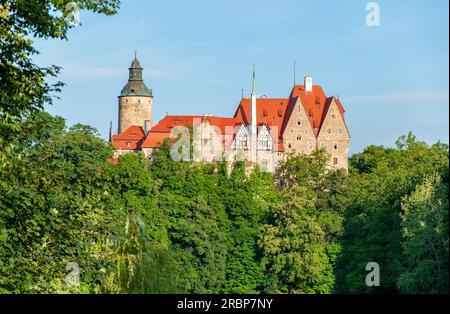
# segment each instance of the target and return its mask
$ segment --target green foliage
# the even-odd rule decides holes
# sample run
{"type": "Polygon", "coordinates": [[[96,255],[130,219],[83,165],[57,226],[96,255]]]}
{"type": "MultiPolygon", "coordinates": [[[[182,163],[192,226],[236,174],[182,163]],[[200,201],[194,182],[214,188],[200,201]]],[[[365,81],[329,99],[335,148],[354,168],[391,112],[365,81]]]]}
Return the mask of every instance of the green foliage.
{"type": "MultiPolygon", "coordinates": [[[[410,276],[409,272],[414,272],[414,267],[421,265],[421,261],[412,262],[413,258],[406,242],[410,244],[412,239],[405,238],[405,224],[412,221],[414,214],[410,213],[404,213],[405,209],[415,207],[404,199],[415,192],[428,176],[436,173],[443,178],[448,178],[448,147],[440,143],[429,146],[422,142],[417,141],[411,133],[398,139],[396,148],[387,148],[371,146],[365,149],[363,153],[355,154],[350,160],[349,202],[345,212],[344,235],[342,239],[342,253],[339,258],[337,270],[337,292],[358,293],[376,292],[380,293],[395,292],[409,292],[416,284],[420,286],[419,281],[425,279],[414,276],[410,276]],[[365,282],[365,265],[370,262],[376,262],[380,265],[381,273],[380,277],[381,283],[380,287],[366,287],[365,282]]],[[[448,290],[448,279],[430,273],[430,278],[439,291],[448,290]]],[[[436,198],[430,198],[428,204],[434,203],[433,207],[438,208],[442,206],[436,198]]],[[[438,227],[441,231],[448,222],[448,217],[444,216],[438,227]]],[[[420,225],[416,224],[409,232],[420,232],[416,235],[422,234],[420,225]]],[[[422,255],[421,259],[426,260],[430,258],[429,247],[422,247],[429,256],[422,255]]],[[[448,257],[439,262],[448,264],[448,257]]],[[[427,219],[433,219],[431,212],[427,219]]],[[[441,243],[440,249],[445,250],[441,243]]],[[[433,292],[431,288],[426,292],[433,292]]]]}
{"type": "Polygon", "coordinates": [[[290,156],[280,167],[277,173],[277,181],[282,189],[281,193],[282,199],[271,206],[267,222],[262,228],[259,244],[263,252],[263,262],[267,269],[275,280],[273,284],[276,291],[294,293],[331,293],[334,288],[335,279],[334,275],[336,258],[340,250],[339,240],[342,233],[342,214],[346,205],[346,175],[341,171],[334,171],[327,168],[326,162],[328,157],[324,151],[319,150],[308,156],[300,155],[290,156]]]}
{"type": "Polygon", "coordinates": [[[224,291],[231,293],[255,293],[259,292],[266,286],[269,279],[261,263],[261,259],[262,255],[257,243],[259,236],[259,231],[268,213],[268,208],[275,202],[278,197],[273,179],[271,175],[259,171],[259,168],[249,176],[245,175],[244,164],[238,164],[233,170],[229,178],[222,178],[222,198],[231,223],[230,227],[231,243],[228,254],[227,267],[227,274],[226,285],[224,291]]]}
{"type": "Polygon", "coordinates": [[[296,293],[371,292],[440,293],[448,291],[448,147],[439,143],[429,147],[410,136],[401,139],[397,148],[368,147],[366,151],[352,157],[350,173],[328,169],[326,152],[318,151],[309,156],[291,156],[282,164],[274,177],[257,169],[246,175],[246,164],[237,163],[230,172],[225,164],[178,162],[172,161],[168,143],[163,144],[149,160],[142,154],[122,155],[117,166],[108,162],[112,156],[112,146],[99,138],[96,129],[78,124],[66,129],[64,119],[37,112],[22,122],[22,129],[28,131],[17,135],[0,170],[0,292],[7,293],[296,293]],[[365,285],[365,265],[372,260],[381,265],[381,287],[371,289],[365,285]],[[68,286],[65,281],[70,272],[69,263],[78,263],[80,271],[80,285],[68,286]]]}
{"type": "MultiPolygon", "coordinates": [[[[59,92],[64,83],[58,82],[52,84],[47,81],[56,77],[60,68],[54,65],[45,67],[39,66],[33,63],[32,57],[39,53],[33,46],[33,37],[66,39],[68,30],[73,26],[67,22],[67,18],[74,3],[79,9],[109,15],[116,13],[119,4],[119,0],[104,1],[80,0],[3,0],[0,3],[0,149],[11,143],[13,137],[21,131],[21,121],[35,112],[43,109],[44,104],[51,104],[54,96],[59,92]]],[[[0,150],[0,164],[2,159],[0,150]]]]}
{"type": "Polygon", "coordinates": [[[404,197],[402,204],[401,224],[403,237],[402,247],[404,252],[405,260],[402,271],[398,279],[399,291],[407,293],[448,293],[449,266],[448,261],[449,248],[448,237],[449,232],[448,225],[448,213],[449,209],[448,198],[448,181],[444,183],[439,175],[424,178],[423,183],[419,184],[416,189],[411,195],[404,197]]]}

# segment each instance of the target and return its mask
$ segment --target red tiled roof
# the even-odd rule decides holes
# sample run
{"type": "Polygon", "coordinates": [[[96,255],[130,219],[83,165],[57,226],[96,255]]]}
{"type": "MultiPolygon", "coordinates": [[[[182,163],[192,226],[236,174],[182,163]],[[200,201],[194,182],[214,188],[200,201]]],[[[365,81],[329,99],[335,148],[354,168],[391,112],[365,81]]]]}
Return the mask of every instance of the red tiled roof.
{"type": "Polygon", "coordinates": [[[119,160],[119,158],[110,158],[107,160],[110,164],[114,164],[114,165],[118,164],[119,160]]]}
{"type": "MultiPolygon", "coordinates": [[[[165,138],[170,138],[170,135],[173,128],[179,126],[185,126],[189,125],[192,126],[196,123],[200,123],[203,119],[207,119],[211,125],[215,126],[219,128],[222,135],[224,135],[227,130],[226,128],[229,127],[233,129],[242,122],[235,118],[220,117],[214,116],[187,116],[171,115],[167,115],[154,126],[150,130],[145,140],[140,147],[147,148],[154,148],[159,146],[159,144],[163,142],[165,138]]],[[[236,130],[232,130],[233,133],[236,130]]]]}
{"type": "Polygon", "coordinates": [[[284,122],[281,133],[282,135],[297,100],[300,96],[300,100],[304,107],[306,113],[314,130],[319,130],[322,124],[329,107],[333,98],[335,99],[342,114],[345,112],[344,108],[338,99],[333,97],[329,97],[327,98],[320,85],[313,85],[312,91],[308,92],[305,89],[304,85],[295,85],[291,92],[290,98],[289,107],[286,113],[286,119],[284,122]]]}
{"type": "Polygon", "coordinates": [[[120,134],[112,135],[112,144],[115,149],[134,150],[139,149],[141,144],[145,138],[145,134],[143,128],[139,126],[133,125],[120,134]]]}
{"type": "MultiPolygon", "coordinates": [[[[170,138],[170,134],[173,128],[177,126],[183,126],[192,125],[203,119],[207,119],[211,125],[216,126],[220,129],[221,134],[225,135],[228,127],[232,128],[234,138],[238,126],[242,124],[247,125],[250,123],[251,107],[251,98],[243,98],[240,102],[233,118],[202,115],[193,116],[167,115],[154,126],[153,126],[145,138],[144,129],[138,126],[132,126],[120,135],[113,135],[112,141],[115,148],[129,149],[150,148],[158,147],[166,138],[170,138]]],[[[319,130],[331,103],[333,97],[327,98],[320,85],[313,85],[311,92],[306,92],[303,85],[295,85],[292,90],[289,98],[257,98],[257,126],[266,125],[270,128],[274,127],[278,127],[278,151],[284,151],[282,136],[296,102],[300,98],[313,128],[319,130]]],[[[346,111],[344,109],[338,98],[334,98],[342,114],[346,111]]],[[[277,135],[272,133],[274,137],[277,135]]]]}
{"type": "Polygon", "coordinates": [[[141,148],[155,148],[159,146],[163,143],[166,138],[170,138],[170,132],[164,133],[159,133],[149,132],[144,142],[142,143],[141,148]]]}
{"type": "MultiPolygon", "coordinates": [[[[281,98],[257,98],[257,110],[256,114],[257,118],[257,125],[259,126],[265,124],[270,127],[273,126],[278,126],[279,130],[280,130],[285,114],[288,105],[289,99],[281,98]]],[[[243,98],[240,103],[235,113],[234,117],[248,125],[250,123],[251,111],[251,98],[243,98]]]]}

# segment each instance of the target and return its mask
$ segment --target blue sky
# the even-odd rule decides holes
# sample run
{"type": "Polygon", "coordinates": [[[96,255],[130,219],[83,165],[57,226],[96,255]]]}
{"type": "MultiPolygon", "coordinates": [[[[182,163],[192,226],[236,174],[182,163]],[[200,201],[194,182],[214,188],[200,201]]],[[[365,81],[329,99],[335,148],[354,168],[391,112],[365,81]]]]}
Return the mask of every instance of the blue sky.
{"type": "Polygon", "coordinates": [[[136,49],[144,71],[144,80],[154,93],[153,121],[157,122],[166,114],[212,114],[222,116],[232,116],[240,99],[242,87],[246,96],[250,94],[252,63],[256,63],[258,93],[273,97],[288,97],[293,83],[293,61],[296,61],[297,84],[302,81],[304,75],[312,75],[314,84],[322,85],[327,95],[339,95],[346,110],[346,120],[352,137],[350,153],[358,152],[370,144],[391,146],[399,136],[411,131],[420,139],[432,144],[438,140],[448,143],[449,115],[449,33],[448,1],[377,1],[380,6],[380,27],[368,27],[365,22],[367,1],[231,0],[226,1],[194,0],[187,1],[123,0],[118,15],[109,17],[80,12],[81,25],[69,31],[69,41],[49,40],[37,40],[37,46],[41,54],[34,59],[40,66],[54,64],[64,67],[59,79],[67,84],[54,106],[46,108],[49,112],[63,116],[71,124],[78,122],[89,124],[98,128],[103,137],[107,139],[109,120],[117,129],[117,97],[127,79],[128,69],[136,49]]]}

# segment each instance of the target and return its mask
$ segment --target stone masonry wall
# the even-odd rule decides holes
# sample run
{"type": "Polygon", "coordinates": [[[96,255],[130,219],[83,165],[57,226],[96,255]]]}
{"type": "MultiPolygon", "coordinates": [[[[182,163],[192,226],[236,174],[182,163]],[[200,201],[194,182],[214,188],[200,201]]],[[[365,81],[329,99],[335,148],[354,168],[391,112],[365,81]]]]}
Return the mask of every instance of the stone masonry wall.
{"type": "Polygon", "coordinates": [[[144,126],[144,121],[148,120],[152,121],[152,114],[153,98],[146,96],[125,96],[123,97],[119,97],[119,118],[118,133],[120,134],[132,125],[144,126]]]}

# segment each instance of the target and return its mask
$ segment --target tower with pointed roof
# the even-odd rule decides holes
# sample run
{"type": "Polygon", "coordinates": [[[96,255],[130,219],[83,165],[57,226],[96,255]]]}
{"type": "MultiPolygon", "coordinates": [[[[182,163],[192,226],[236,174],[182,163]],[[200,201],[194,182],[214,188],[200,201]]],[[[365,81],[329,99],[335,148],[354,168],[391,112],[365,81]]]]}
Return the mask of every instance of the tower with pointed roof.
{"type": "Polygon", "coordinates": [[[129,69],[129,76],[128,81],[118,97],[119,101],[118,102],[119,107],[118,114],[118,133],[121,133],[133,125],[141,126],[145,129],[151,129],[152,117],[153,97],[152,90],[145,85],[142,75],[143,69],[135,53],[135,57],[129,69]]]}

